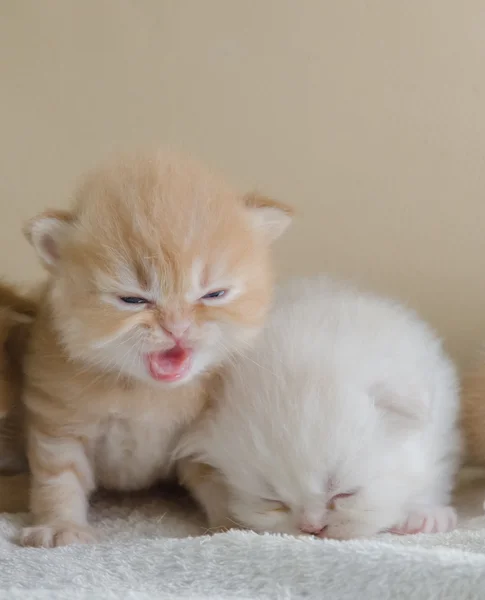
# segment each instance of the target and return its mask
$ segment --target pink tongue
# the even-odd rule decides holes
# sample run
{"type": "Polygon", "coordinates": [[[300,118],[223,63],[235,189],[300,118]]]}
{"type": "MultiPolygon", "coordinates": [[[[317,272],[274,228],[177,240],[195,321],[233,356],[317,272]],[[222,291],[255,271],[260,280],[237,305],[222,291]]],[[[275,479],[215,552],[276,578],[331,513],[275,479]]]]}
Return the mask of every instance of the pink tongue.
{"type": "Polygon", "coordinates": [[[156,380],[171,381],[178,379],[184,375],[190,367],[191,351],[177,346],[165,352],[152,353],[147,356],[147,361],[151,376],[156,380]]]}

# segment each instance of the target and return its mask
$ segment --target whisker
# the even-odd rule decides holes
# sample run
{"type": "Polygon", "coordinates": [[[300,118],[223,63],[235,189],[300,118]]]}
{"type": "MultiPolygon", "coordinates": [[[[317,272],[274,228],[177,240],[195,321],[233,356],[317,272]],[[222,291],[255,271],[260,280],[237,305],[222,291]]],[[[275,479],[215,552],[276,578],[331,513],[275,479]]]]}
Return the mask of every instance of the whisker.
{"type": "MultiPolygon", "coordinates": [[[[282,379],[281,377],[272,371],[268,368],[260,364],[249,356],[245,355],[241,350],[235,347],[231,350],[225,346],[221,341],[219,344],[228,354],[235,353],[247,360],[251,362],[259,368],[269,373],[278,379],[282,379]]],[[[237,365],[237,362],[232,363],[237,365]]]]}
{"type": "MultiPolygon", "coordinates": [[[[222,532],[221,529],[223,529],[219,526],[220,527],[215,527],[203,528],[203,535],[210,533],[218,532],[222,532]]],[[[240,523],[231,518],[226,516],[225,520],[229,522],[239,529],[248,529],[240,523]]],[[[227,530],[228,532],[229,528],[224,528],[226,532],[227,530]]]]}
{"type": "MultiPolygon", "coordinates": [[[[117,357],[106,362],[100,360],[98,366],[93,362],[91,362],[75,373],[78,376],[89,372],[92,368],[97,366],[101,368],[102,372],[78,392],[80,396],[85,393],[92,386],[99,382],[109,372],[111,368],[115,367],[118,361],[117,357]]],[[[119,345],[125,344],[129,344],[129,347],[121,359],[122,363],[118,370],[118,374],[114,382],[113,387],[118,382],[121,375],[123,374],[123,370],[126,362],[132,352],[135,354],[135,350],[140,342],[143,334],[139,331],[133,331],[126,339],[119,343],[119,345]],[[129,343],[135,341],[136,339],[138,343],[129,343]]]]}
{"type": "MultiPolygon", "coordinates": [[[[252,343],[247,340],[243,340],[245,339],[238,341],[242,343],[243,344],[245,344],[248,350],[252,350],[254,346],[253,345],[252,343]]],[[[277,360],[280,364],[284,364],[280,357],[278,355],[276,351],[272,352],[272,359],[277,360]]]]}

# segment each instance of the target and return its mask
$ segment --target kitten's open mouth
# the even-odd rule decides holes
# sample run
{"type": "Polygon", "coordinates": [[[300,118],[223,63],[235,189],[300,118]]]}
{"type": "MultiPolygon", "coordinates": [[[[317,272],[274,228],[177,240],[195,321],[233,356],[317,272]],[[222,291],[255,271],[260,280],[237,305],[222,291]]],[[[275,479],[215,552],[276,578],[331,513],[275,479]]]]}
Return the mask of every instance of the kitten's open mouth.
{"type": "Polygon", "coordinates": [[[193,350],[175,346],[169,350],[161,352],[154,352],[146,355],[146,363],[151,377],[157,381],[172,382],[180,380],[189,372],[192,362],[193,350]]]}

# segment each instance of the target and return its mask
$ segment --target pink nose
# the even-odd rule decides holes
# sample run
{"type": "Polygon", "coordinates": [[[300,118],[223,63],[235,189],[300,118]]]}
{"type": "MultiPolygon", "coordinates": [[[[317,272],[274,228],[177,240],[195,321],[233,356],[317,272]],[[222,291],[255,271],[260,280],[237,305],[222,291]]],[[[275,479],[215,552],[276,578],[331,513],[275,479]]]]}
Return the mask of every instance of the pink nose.
{"type": "Polygon", "coordinates": [[[175,338],[175,339],[179,339],[186,333],[190,326],[190,322],[186,321],[176,322],[178,323],[168,324],[164,324],[163,328],[167,334],[175,338]]]}
{"type": "Polygon", "coordinates": [[[303,533],[319,536],[323,535],[324,531],[326,528],[326,526],[322,526],[307,524],[309,523],[305,523],[300,526],[300,531],[303,533]]]}

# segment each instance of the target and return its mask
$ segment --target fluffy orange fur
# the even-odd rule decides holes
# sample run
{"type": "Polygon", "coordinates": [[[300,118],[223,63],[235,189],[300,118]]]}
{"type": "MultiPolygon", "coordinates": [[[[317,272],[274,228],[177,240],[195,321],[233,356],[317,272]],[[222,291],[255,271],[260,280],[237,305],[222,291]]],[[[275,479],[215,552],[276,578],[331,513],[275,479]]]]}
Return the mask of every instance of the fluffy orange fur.
{"type": "Polygon", "coordinates": [[[15,473],[25,468],[26,463],[22,424],[22,411],[20,399],[23,379],[23,358],[32,322],[36,312],[36,304],[34,300],[29,298],[13,287],[4,283],[0,283],[0,473],[15,473]]]}
{"type": "Polygon", "coordinates": [[[50,274],[33,328],[25,361],[25,404],[28,457],[31,474],[31,508],[34,524],[21,533],[22,544],[48,547],[93,540],[94,534],[87,521],[88,497],[97,486],[119,490],[142,489],[171,474],[170,451],[179,433],[203,408],[211,374],[234,353],[242,352],[263,324],[271,300],[272,280],[269,253],[270,244],[289,224],[291,212],[286,206],[255,194],[241,197],[217,177],[191,160],[163,152],[121,159],[90,174],[81,185],[72,212],[47,212],[31,221],[25,232],[50,274]]]}

